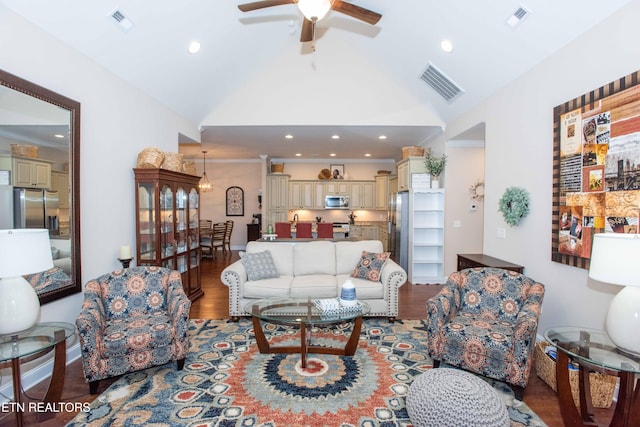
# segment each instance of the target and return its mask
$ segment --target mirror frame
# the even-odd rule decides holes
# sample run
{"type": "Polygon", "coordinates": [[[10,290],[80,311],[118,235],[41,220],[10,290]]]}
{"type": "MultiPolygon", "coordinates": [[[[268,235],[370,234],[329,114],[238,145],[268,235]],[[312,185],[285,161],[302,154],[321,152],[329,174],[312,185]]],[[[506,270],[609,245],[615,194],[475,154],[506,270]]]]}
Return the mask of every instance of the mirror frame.
{"type": "Polygon", "coordinates": [[[62,108],[70,112],[70,162],[69,169],[71,176],[70,180],[71,206],[69,222],[71,227],[71,249],[73,268],[72,284],[43,294],[39,295],[40,303],[44,304],[82,291],[81,271],[80,228],[80,103],[0,69],[0,85],[4,86],[62,108]]]}

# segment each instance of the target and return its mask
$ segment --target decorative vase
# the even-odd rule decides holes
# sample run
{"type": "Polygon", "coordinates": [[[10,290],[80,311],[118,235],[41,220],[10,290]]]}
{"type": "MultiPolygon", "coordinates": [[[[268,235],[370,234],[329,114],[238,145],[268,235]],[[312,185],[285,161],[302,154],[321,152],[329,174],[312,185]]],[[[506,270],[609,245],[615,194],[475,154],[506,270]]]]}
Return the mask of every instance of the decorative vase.
{"type": "Polygon", "coordinates": [[[357,304],[355,285],[351,280],[347,279],[344,283],[341,290],[340,301],[341,306],[352,306],[357,304]]]}
{"type": "Polygon", "coordinates": [[[439,180],[437,179],[432,179],[431,182],[431,188],[436,189],[440,188],[439,180]]]}

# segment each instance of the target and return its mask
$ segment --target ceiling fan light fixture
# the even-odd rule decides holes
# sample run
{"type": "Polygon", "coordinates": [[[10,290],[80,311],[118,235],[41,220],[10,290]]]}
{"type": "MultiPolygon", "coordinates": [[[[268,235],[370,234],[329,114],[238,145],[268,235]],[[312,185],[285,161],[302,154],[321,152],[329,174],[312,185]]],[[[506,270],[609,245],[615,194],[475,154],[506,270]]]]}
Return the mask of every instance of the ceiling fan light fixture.
{"type": "Polygon", "coordinates": [[[331,8],[331,0],[298,0],[298,8],[308,20],[313,21],[317,21],[322,19],[328,12],[331,8]]]}

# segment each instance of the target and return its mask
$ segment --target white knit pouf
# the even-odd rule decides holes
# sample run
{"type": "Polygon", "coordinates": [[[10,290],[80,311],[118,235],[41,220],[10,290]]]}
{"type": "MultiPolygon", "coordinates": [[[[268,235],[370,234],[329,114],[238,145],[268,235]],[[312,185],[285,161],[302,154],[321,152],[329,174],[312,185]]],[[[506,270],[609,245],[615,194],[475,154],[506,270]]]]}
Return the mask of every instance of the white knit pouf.
{"type": "Polygon", "coordinates": [[[416,377],[409,389],[406,398],[406,405],[409,417],[415,427],[466,427],[470,426],[483,427],[494,427],[511,426],[506,406],[496,391],[489,384],[472,374],[461,370],[446,368],[436,368],[428,371],[416,377]]]}

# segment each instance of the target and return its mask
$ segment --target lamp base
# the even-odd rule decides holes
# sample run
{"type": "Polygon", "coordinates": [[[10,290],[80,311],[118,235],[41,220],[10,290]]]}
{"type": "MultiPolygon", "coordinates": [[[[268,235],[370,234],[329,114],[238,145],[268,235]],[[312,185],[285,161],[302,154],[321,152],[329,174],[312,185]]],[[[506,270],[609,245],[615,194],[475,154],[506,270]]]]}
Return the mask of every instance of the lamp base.
{"type": "Polygon", "coordinates": [[[616,295],[611,302],[608,310],[606,324],[606,329],[610,338],[619,349],[634,356],[640,356],[640,288],[627,286],[616,295]]]}
{"type": "Polygon", "coordinates": [[[40,312],[40,303],[37,295],[31,284],[22,277],[19,276],[0,279],[0,335],[12,335],[22,331],[28,329],[37,322],[40,312]]]}

